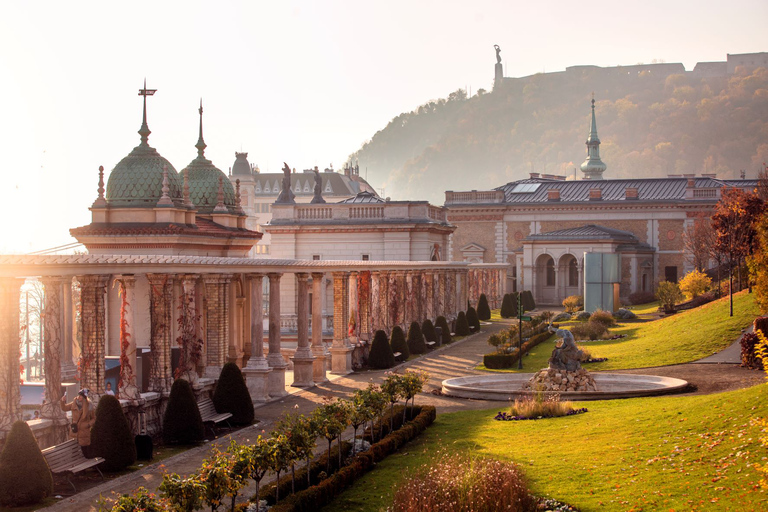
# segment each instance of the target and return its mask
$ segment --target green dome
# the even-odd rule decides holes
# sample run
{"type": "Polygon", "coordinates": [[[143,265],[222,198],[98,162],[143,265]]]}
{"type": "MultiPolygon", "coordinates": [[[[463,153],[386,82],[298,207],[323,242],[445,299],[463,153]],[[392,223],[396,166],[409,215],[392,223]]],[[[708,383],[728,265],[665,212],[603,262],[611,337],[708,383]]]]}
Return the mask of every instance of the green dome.
{"type": "Polygon", "coordinates": [[[232,184],[224,173],[213,165],[211,161],[198,155],[182,172],[188,170],[189,190],[191,200],[200,213],[212,213],[218,202],[219,181],[221,178],[223,193],[223,202],[230,214],[235,211],[235,192],[232,184]]]}
{"type": "Polygon", "coordinates": [[[182,185],[180,177],[171,163],[160,155],[154,148],[143,144],[134,148],[131,153],[121,160],[110,173],[106,189],[106,200],[110,206],[125,207],[154,207],[162,196],[163,180],[163,167],[167,166],[170,198],[176,203],[180,203],[182,198],[182,185]]]}

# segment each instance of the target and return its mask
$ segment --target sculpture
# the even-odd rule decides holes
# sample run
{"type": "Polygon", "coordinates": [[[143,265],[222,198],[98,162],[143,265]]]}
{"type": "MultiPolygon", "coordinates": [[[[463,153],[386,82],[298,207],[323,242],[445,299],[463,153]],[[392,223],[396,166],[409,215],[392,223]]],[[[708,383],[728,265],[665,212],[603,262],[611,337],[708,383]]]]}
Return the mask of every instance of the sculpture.
{"type": "Polygon", "coordinates": [[[321,203],[327,203],[322,196],[322,178],[320,175],[319,170],[315,167],[314,174],[314,179],[315,183],[314,188],[314,196],[311,202],[316,204],[321,203]]]}
{"type": "Polygon", "coordinates": [[[500,45],[494,45],[494,46],[496,53],[497,64],[500,64],[501,62],[500,52],[501,50],[499,46],[500,45]]]}
{"type": "Polygon", "coordinates": [[[573,335],[569,330],[563,329],[554,330],[550,326],[549,331],[555,333],[558,337],[562,338],[561,344],[554,349],[549,360],[549,368],[553,369],[571,371],[577,371],[581,369],[580,360],[583,352],[577,347],[573,335]]]}
{"type": "Polygon", "coordinates": [[[275,202],[278,203],[295,203],[294,199],[295,195],[291,189],[291,169],[285,161],[283,170],[284,176],[282,182],[282,187],[280,192],[275,202]]]}

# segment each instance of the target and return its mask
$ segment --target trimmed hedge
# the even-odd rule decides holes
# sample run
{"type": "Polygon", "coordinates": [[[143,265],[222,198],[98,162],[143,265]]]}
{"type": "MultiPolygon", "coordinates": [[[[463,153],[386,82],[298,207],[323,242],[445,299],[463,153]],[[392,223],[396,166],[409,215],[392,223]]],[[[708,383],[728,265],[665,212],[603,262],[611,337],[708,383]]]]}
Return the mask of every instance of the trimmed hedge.
{"type": "Polygon", "coordinates": [[[162,435],[164,444],[191,444],[201,441],[205,435],[205,430],[192,388],[188,381],[181,379],[177,379],[173,383],[165,412],[163,418],[163,430],[162,435]]]}
{"type": "Polygon", "coordinates": [[[385,369],[393,367],[395,363],[393,352],[386,334],[383,330],[377,330],[374,336],[369,354],[368,361],[369,367],[376,369],[385,369]]]}
{"type": "MultiPolygon", "coordinates": [[[[490,369],[497,369],[510,368],[519,361],[519,353],[517,352],[510,354],[500,354],[496,352],[484,355],[483,360],[483,364],[490,369]]],[[[522,352],[524,354],[539,344],[549,339],[553,334],[547,331],[546,331],[531,337],[522,344],[522,352]]]]}
{"type": "Polygon", "coordinates": [[[34,435],[26,422],[17,420],[13,424],[0,454],[0,505],[7,507],[15,507],[35,504],[52,495],[53,489],[53,480],[51,472],[41,452],[34,435]]]}
{"type": "Polygon", "coordinates": [[[503,318],[512,318],[517,316],[517,293],[509,293],[504,295],[500,312],[500,316],[503,318]]]}
{"type": "Polygon", "coordinates": [[[456,336],[466,336],[471,333],[465,312],[462,311],[458,313],[456,321],[456,336]]]}
{"type": "Polygon", "coordinates": [[[491,316],[491,313],[488,301],[486,296],[483,292],[480,297],[478,303],[477,310],[477,314],[479,319],[485,321],[490,320],[491,316]]]}
{"type": "Polygon", "coordinates": [[[472,332],[480,332],[480,322],[477,311],[474,308],[470,307],[467,309],[466,316],[467,322],[472,332]]]}
{"type": "Polygon", "coordinates": [[[446,344],[451,342],[452,340],[450,327],[448,325],[446,318],[443,316],[438,316],[435,323],[435,327],[440,327],[442,330],[441,336],[442,340],[442,344],[446,344]]]}
{"type": "Polygon", "coordinates": [[[427,341],[438,342],[436,332],[433,324],[430,319],[425,319],[421,326],[422,333],[427,341]]]}
{"type": "MultiPolygon", "coordinates": [[[[270,512],[304,512],[315,511],[330,503],[344,490],[363,474],[372,469],[375,463],[398,450],[402,446],[416,437],[430,425],[436,417],[436,409],[431,406],[422,406],[419,413],[414,419],[371,446],[370,450],[358,453],[349,463],[334,474],[317,485],[288,496],[272,507],[270,512]]],[[[297,474],[297,485],[300,480],[297,474]]],[[[402,417],[402,408],[400,413],[402,417]]]]}
{"type": "Polygon", "coordinates": [[[407,343],[410,353],[415,354],[423,354],[427,351],[427,347],[425,341],[419,322],[413,321],[409,327],[407,343]]]}
{"type": "Polygon", "coordinates": [[[525,311],[531,311],[537,308],[531,291],[527,290],[520,293],[520,300],[522,300],[523,306],[525,311]]]}
{"type": "Polygon", "coordinates": [[[100,467],[107,471],[119,471],[134,463],[137,457],[136,448],[133,434],[123,410],[117,398],[110,395],[105,395],[100,398],[95,413],[96,417],[91,432],[92,443],[91,448],[93,457],[102,457],[106,460],[100,467]]]}
{"type": "Polygon", "coordinates": [[[393,353],[400,352],[399,360],[406,361],[410,356],[410,352],[408,344],[406,341],[404,332],[400,326],[395,326],[392,331],[390,342],[391,349],[393,353]]]}
{"type": "Polygon", "coordinates": [[[226,413],[232,413],[231,423],[241,425],[248,425],[254,422],[254,409],[252,400],[240,368],[234,362],[228,362],[222,368],[212,399],[216,410],[219,414],[226,413]]]}

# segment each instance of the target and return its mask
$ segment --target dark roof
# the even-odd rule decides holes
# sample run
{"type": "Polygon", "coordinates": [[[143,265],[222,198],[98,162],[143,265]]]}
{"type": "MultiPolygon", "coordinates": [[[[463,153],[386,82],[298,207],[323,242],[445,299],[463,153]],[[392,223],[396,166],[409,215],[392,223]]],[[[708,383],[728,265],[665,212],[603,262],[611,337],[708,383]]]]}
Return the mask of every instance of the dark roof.
{"type": "Polygon", "coordinates": [[[631,232],[610,228],[603,226],[590,224],[584,226],[559,230],[550,232],[529,235],[525,240],[538,241],[567,240],[612,240],[627,243],[637,243],[638,239],[631,232]]]}
{"type": "MultiPolygon", "coordinates": [[[[362,191],[367,187],[373,189],[361,178],[352,179],[351,177],[335,172],[320,172],[322,183],[322,197],[345,196],[350,196],[362,191]],[[329,182],[332,192],[326,192],[329,182]]],[[[254,188],[258,190],[254,193],[257,198],[263,196],[269,197],[278,195],[281,187],[284,174],[280,173],[253,173],[254,183],[254,188]],[[269,192],[264,192],[267,185],[271,188],[269,192]]],[[[291,188],[296,196],[313,196],[315,183],[313,172],[291,173],[291,188]],[[299,183],[300,191],[295,190],[297,182],[299,183]]]]}
{"type": "MultiPolygon", "coordinates": [[[[687,178],[657,178],[565,181],[541,178],[527,179],[508,183],[495,189],[505,192],[505,203],[548,203],[548,190],[560,190],[560,202],[589,202],[589,190],[597,188],[601,190],[601,201],[627,201],[625,194],[627,188],[636,188],[638,192],[638,201],[680,201],[685,200],[685,193],[687,186],[687,178]],[[532,186],[519,188],[536,189],[528,192],[513,192],[516,186],[530,183],[532,186]]],[[[753,188],[757,186],[757,180],[724,180],[708,177],[695,177],[695,188],[719,188],[725,186],[744,188],[753,188]]]]}
{"type": "Polygon", "coordinates": [[[196,217],[196,226],[174,223],[118,223],[114,224],[104,223],[92,223],[88,225],[70,229],[70,233],[75,237],[79,235],[92,236],[135,236],[158,235],[180,235],[207,236],[221,238],[240,238],[257,239],[261,238],[262,233],[246,229],[232,228],[220,225],[206,218],[196,217]]]}
{"type": "Polygon", "coordinates": [[[339,203],[383,203],[386,201],[378,196],[368,191],[363,191],[356,194],[355,196],[339,201],[339,203]]]}

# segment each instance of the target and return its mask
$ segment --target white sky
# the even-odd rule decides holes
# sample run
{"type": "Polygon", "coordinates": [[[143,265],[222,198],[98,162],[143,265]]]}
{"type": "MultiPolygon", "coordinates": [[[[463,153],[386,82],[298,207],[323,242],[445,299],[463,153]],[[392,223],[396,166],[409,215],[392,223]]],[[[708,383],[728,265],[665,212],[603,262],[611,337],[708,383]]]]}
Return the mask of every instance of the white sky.
{"type": "MultiPolygon", "coordinates": [[[[501,45],[506,76],[523,76],[543,71],[557,71],[574,64],[627,65],[659,59],[683,63],[689,71],[697,61],[724,61],[727,53],[768,52],[767,0],[701,1],[474,1],[279,1],[244,2],[66,2],[56,1],[4,2],[0,9],[0,141],[3,157],[0,203],[8,212],[0,223],[0,252],[27,252],[70,242],[68,229],[90,222],[88,207],[96,197],[98,165],[108,171],[138,143],[142,99],[136,94],[144,79],[159,92],[147,101],[151,144],[180,171],[196,156],[198,100],[203,97],[206,155],[225,173],[234,161],[234,152],[242,150],[264,171],[278,172],[284,160],[297,169],[332,164],[336,167],[395,116],[462,87],[491,89],[495,59],[493,44],[501,45]]],[[[368,176],[373,187],[387,186],[382,177],[368,176]]]]}

